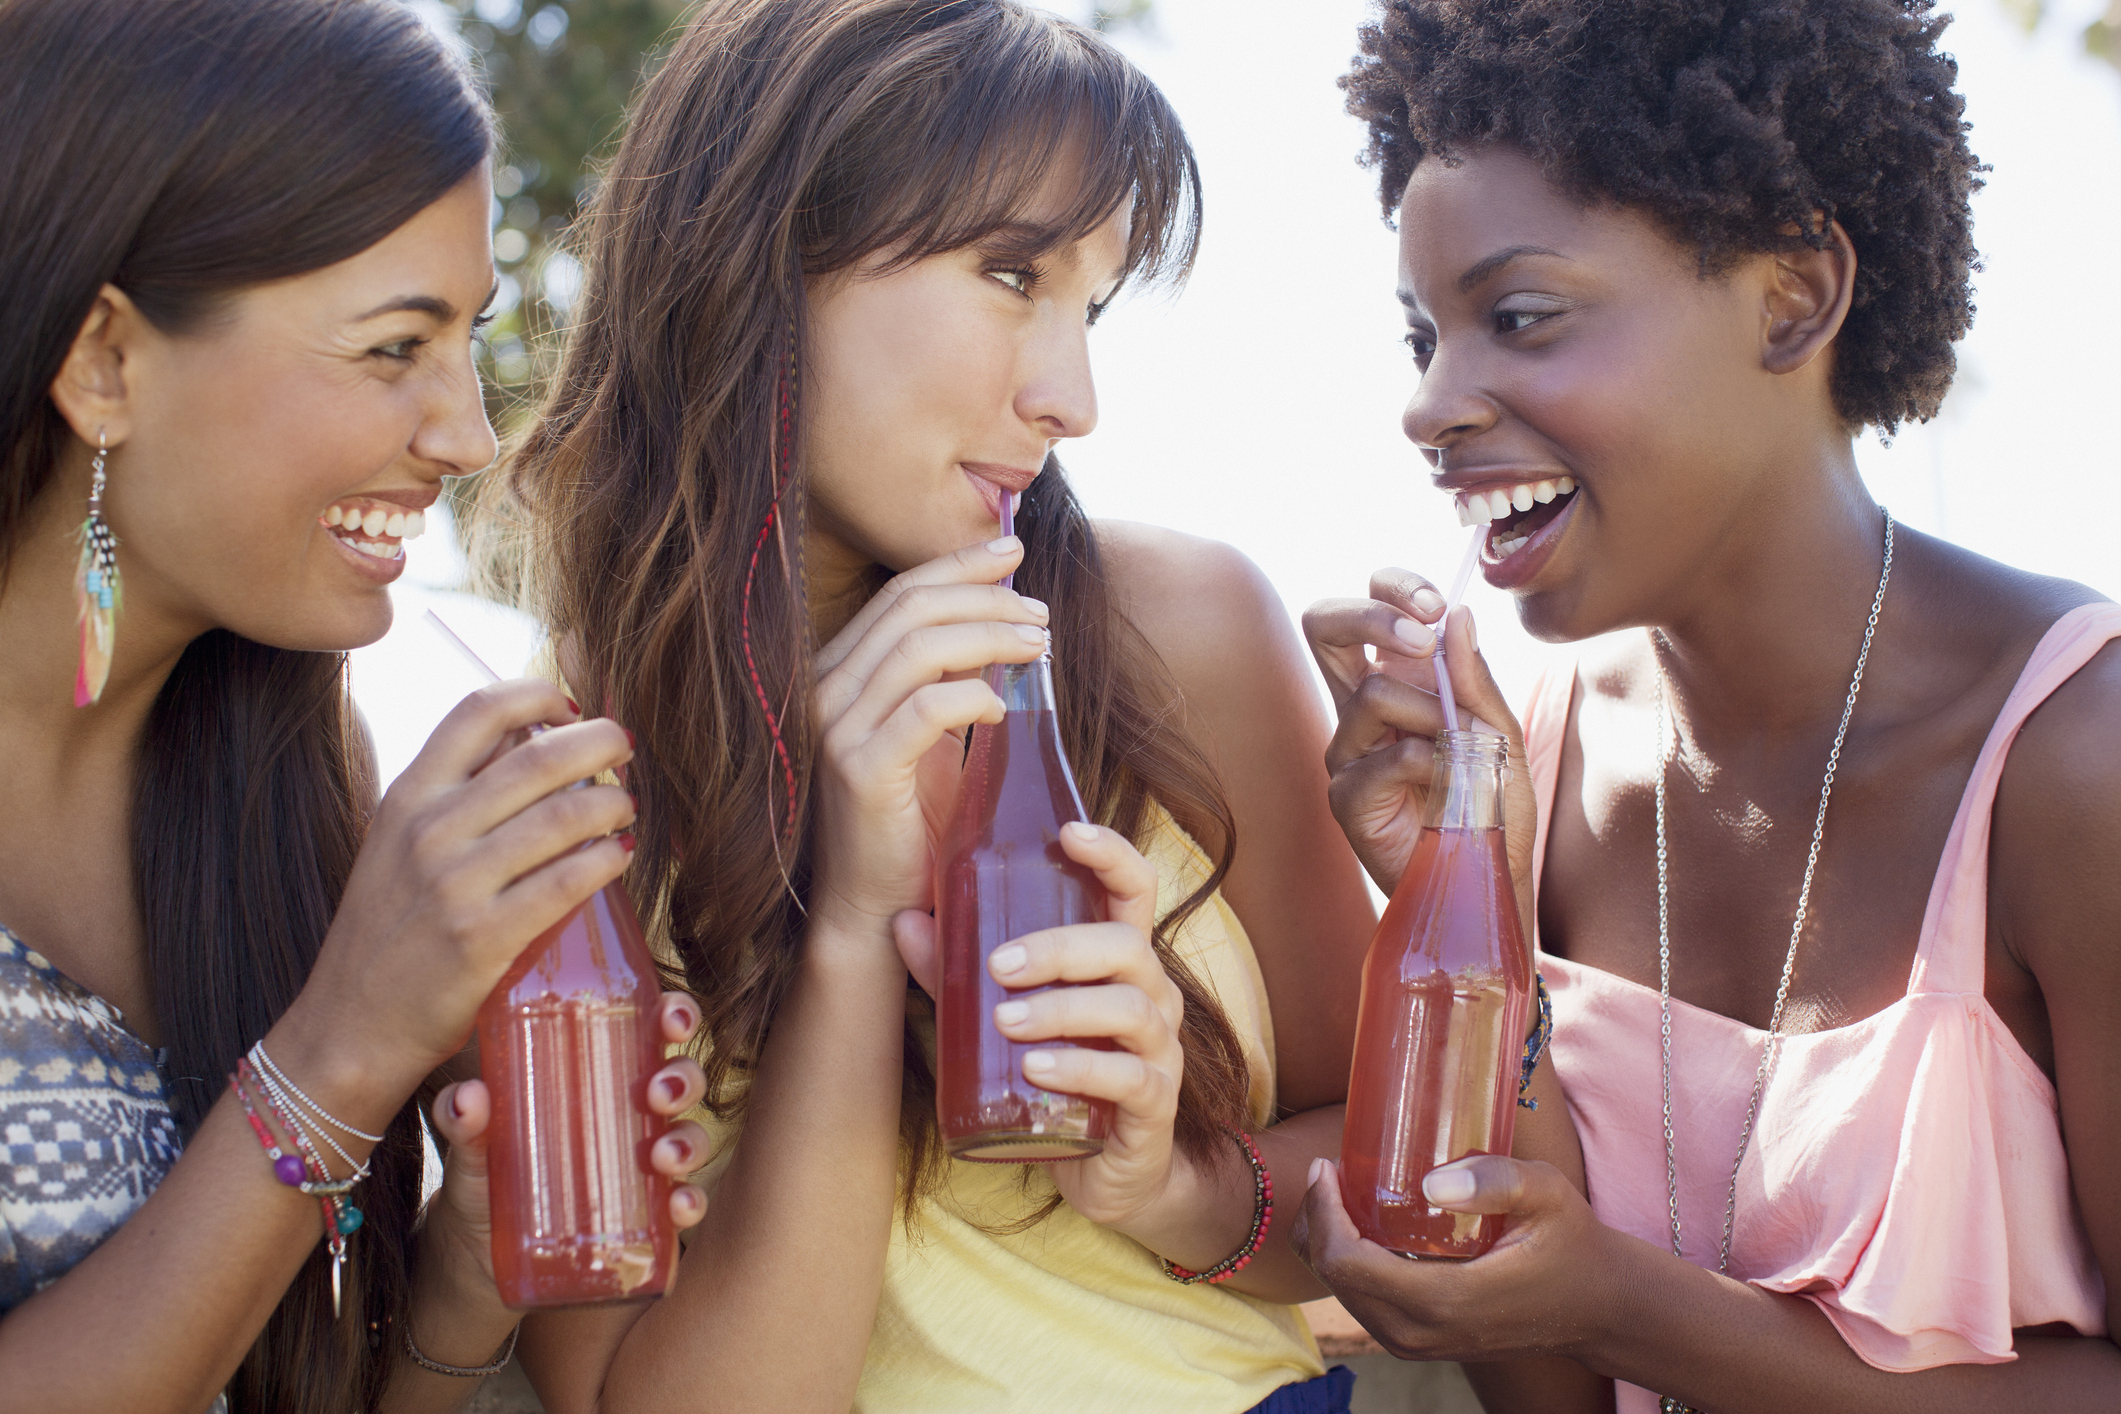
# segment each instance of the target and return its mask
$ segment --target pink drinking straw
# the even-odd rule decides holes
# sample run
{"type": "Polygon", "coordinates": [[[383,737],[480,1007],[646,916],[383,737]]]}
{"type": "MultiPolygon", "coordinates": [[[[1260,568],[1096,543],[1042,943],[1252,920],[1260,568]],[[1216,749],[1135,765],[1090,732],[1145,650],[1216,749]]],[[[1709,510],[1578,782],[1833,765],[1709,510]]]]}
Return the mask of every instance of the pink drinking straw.
{"type": "Polygon", "coordinates": [[[1438,621],[1436,649],[1433,658],[1439,696],[1445,719],[1446,729],[1453,732],[1459,730],[1454,691],[1448,670],[1444,646],[1444,633],[1451,611],[1458,606],[1477,561],[1483,541],[1488,529],[1487,525],[1477,525],[1447,599],[1444,614],[1438,621]]]}
{"type": "MultiPolygon", "coordinates": [[[[1004,489],[1000,496],[999,519],[999,536],[1005,538],[1015,534],[1015,507],[1017,495],[1004,489]]],[[[1006,589],[1013,589],[1014,570],[1001,579],[1000,586],[1006,589]]]]}
{"type": "Polygon", "coordinates": [[[425,611],[425,618],[436,631],[441,635],[491,684],[503,681],[497,673],[457,634],[446,623],[432,608],[425,611]]]}

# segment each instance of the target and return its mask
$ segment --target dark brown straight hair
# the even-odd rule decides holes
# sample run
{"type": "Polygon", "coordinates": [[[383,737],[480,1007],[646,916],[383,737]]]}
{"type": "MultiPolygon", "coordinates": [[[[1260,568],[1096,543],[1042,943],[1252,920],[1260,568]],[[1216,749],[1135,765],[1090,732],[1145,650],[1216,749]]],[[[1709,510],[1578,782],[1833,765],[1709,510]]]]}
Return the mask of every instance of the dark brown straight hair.
{"type": "MultiPolygon", "coordinates": [[[[0,585],[21,532],[72,434],[47,394],[104,284],[120,287],[158,328],[177,335],[208,322],[233,291],[331,266],[373,245],[478,169],[492,146],[491,118],[466,71],[408,9],[389,0],[0,0],[0,419],[0,585]]],[[[141,740],[131,849],[155,1005],[167,1043],[171,1105],[187,1137],[214,1105],[239,1056],[274,1023],[304,985],[357,855],[376,792],[344,682],[344,654],[279,650],[215,629],[189,645],[154,703],[141,740]]],[[[367,1220],[349,1249],[352,1297],[335,1325],[321,1243],[262,1332],[229,1390],[236,1410],[332,1414],[374,1406],[391,1366],[421,1188],[421,1096],[394,1117],[359,1199],[367,1220]]]]}
{"type": "MultiPolygon", "coordinates": [[[[740,1116],[752,1067],[795,970],[812,867],[807,795],[815,752],[813,638],[803,567],[804,468],[797,445],[786,485],[774,470],[775,428],[785,410],[793,433],[808,324],[805,285],[889,250],[892,267],[999,238],[1027,260],[1068,246],[1124,207],[1132,215],[1125,271],[1136,282],[1179,277],[1189,268],[1199,231],[1198,167],[1175,114],[1154,85],[1095,33],[1010,0],[710,0],[644,90],[589,221],[584,299],[547,406],[503,471],[482,488],[481,534],[507,539],[513,526],[542,528],[515,552],[481,546],[578,656],[584,700],[636,729],[641,747],[628,778],[641,803],[634,886],[704,1005],[709,1094],[724,1117],[740,1116]],[[1068,210],[1042,211],[1036,198],[1057,177],[1076,194],[1068,210]]],[[[1027,551],[1016,585],[1050,604],[1064,737],[1092,815],[1139,841],[1159,803],[1213,853],[1214,872],[1154,933],[1159,957],[1184,994],[1186,1066],[1175,1137],[1185,1151],[1209,1163],[1228,1157],[1222,1127],[1244,1125],[1248,1075],[1239,1042],[1211,989],[1173,952],[1170,933],[1225,877],[1235,826],[1212,767],[1175,724],[1169,674],[1109,595],[1092,526],[1051,459],[1018,510],[1027,551]]],[[[909,1019],[902,1114],[907,1211],[941,1174],[931,1067],[909,1019]]]]}

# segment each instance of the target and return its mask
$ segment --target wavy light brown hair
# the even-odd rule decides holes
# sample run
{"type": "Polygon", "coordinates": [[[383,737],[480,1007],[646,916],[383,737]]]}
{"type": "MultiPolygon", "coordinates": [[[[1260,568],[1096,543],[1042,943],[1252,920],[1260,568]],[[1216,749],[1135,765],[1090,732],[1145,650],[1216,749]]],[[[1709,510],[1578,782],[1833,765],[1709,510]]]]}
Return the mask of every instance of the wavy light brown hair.
{"type": "MultiPolygon", "coordinates": [[[[644,91],[589,221],[582,314],[541,417],[482,495],[481,536],[534,525],[536,538],[497,559],[525,572],[515,587],[579,655],[577,688],[640,737],[628,782],[641,802],[632,884],[704,1006],[709,1092],[723,1116],[741,1115],[750,1072],[796,967],[813,864],[807,794],[816,750],[812,627],[803,569],[804,469],[793,415],[786,482],[775,471],[776,425],[799,397],[808,319],[805,285],[889,250],[892,268],[1001,237],[1026,258],[1065,247],[1130,208],[1129,280],[1182,278],[1199,239],[1198,169],[1175,113],[1149,81],[1094,33],[1009,0],[712,0],[644,91]],[[1072,210],[1040,217],[1033,197],[1059,172],[1077,176],[1072,210]]],[[[1092,815],[1138,840],[1158,802],[1213,853],[1214,874],[1157,928],[1154,946],[1186,999],[1177,1143],[1208,1163],[1225,1156],[1219,1129],[1244,1124],[1248,1073],[1237,1038],[1211,991],[1172,953],[1169,934],[1225,877],[1235,826],[1211,765],[1174,724],[1175,683],[1108,595],[1095,533],[1051,459],[1018,511],[1027,551],[1016,584],[1050,604],[1064,737],[1092,815]]],[[[909,1020],[902,1116],[910,1205],[941,1173],[931,1067],[909,1020]]]]}

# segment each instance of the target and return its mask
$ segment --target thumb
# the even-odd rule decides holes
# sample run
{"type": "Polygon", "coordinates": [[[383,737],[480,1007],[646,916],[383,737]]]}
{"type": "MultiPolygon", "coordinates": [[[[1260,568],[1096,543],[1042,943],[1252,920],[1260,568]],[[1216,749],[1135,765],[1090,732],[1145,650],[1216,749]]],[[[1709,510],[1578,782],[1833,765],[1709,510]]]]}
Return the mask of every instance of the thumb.
{"type": "Polygon", "coordinates": [[[1453,1211],[1492,1214],[1522,1212],[1545,1206],[1554,1198],[1549,1180],[1560,1181],[1558,1171],[1543,1163],[1531,1163],[1500,1156],[1482,1155],[1461,1160],[1432,1169],[1423,1179],[1423,1195],[1433,1206],[1453,1211]]]}
{"type": "Polygon", "coordinates": [[[915,909],[904,909],[894,916],[892,928],[893,938],[905,966],[917,984],[932,997],[936,996],[939,980],[939,951],[936,919],[931,914],[915,909]]]}
{"type": "Polygon", "coordinates": [[[447,1146],[445,1167],[451,1173],[461,1172],[468,1179],[483,1179],[486,1172],[487,1133],[492,1118],[490,1093],[482,1081],[474,1079],[451,1084],[438,1094],[432,1110],[436,1128],[447,1146]]]}

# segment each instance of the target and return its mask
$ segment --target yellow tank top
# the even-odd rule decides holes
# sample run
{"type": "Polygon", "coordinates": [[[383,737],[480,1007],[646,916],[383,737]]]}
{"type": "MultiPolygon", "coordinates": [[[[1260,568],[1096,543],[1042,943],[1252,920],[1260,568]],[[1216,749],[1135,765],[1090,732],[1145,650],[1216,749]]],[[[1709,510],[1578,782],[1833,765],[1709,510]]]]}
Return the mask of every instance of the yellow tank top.
{"type": "MultiPolygon", "coordinates": [[[[920,1202],[910,1237],[905,1222],[894,1221],[879,1308],[854,1405],[857,1414],[927,1414],[1141,1410],[1169,1414],[1239,1414],[1279,1387],[1324,1373],[1317,1347],[1299,1310],[1208,1285],[1183,1286],[1164,1276],[1156,1253],[1061,1206],[1022,1232],[997,1231],[1038,1209],[1054,1192],[1044,1169],[951,1162],[945,1186],[920,1202]]],[[[1268,1123],[1275,1105],[1274,1040],[1263,978],[1242,923],[1217,892],[1180,927],[1173,941],[1177,952],[1217,996],[1244,1048],[1251,1075],[1250,1110],[1255,1125],[1268,1123]]],[[[1143,849],[1159,871],[1159,915],[1168,913],[1207,876],[1210,862],[1167,813],[1157,809],[1143,849]]]]}

